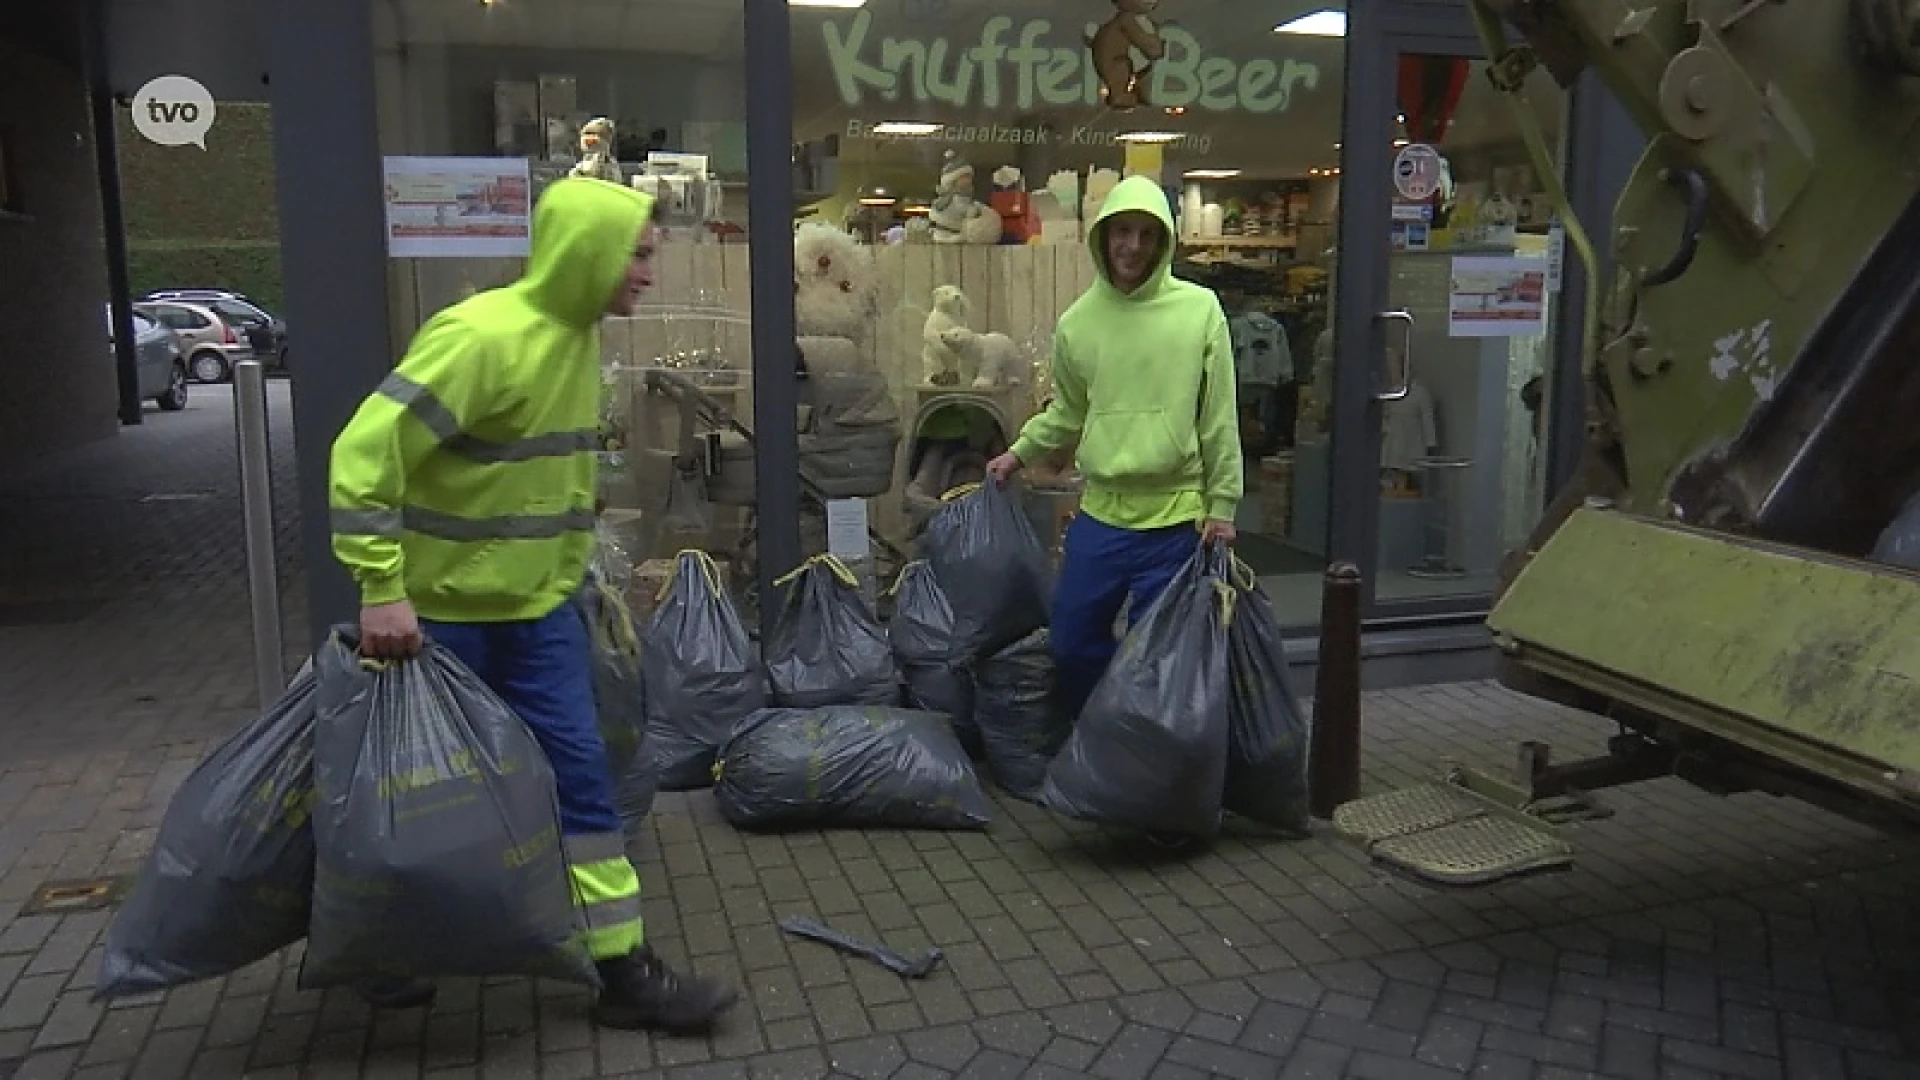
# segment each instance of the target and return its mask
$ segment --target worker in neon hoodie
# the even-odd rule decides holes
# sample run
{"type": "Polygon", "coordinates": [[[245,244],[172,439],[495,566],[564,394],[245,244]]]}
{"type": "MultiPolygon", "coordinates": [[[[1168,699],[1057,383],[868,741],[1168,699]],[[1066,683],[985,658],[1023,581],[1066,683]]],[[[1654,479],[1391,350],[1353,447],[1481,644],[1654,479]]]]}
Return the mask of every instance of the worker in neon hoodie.
{"type": "MultiPolygon", "coordinates": [[[[512,707],[536,737],[553,767],[564,851],[585,942],[603,984],[591,1013],[602,1027],[702,1032],[737,1001],[737,990],[718,981],[673,972],[645,940],[639,878],[626,852],[606,747],[597,727],[588,626],[576,601],[593,555],[601,395],[601,318],[629,315],[653,280],[656,205],[650,196],[601,179],[560,179],[545,189],[534,209],[526,275],[511,285],[479,293],[437,313],[418,331],[401,363],[361,405],[333,444],[328,496],[334,551],[360,587],[360,651],[373,658],[400,659],[419,654],[429,633],[512,707]]],[[[375,1008],[418,1007],[432,999],[433,984],[394,978],[358,988],[375,1008]]]]}
{"type": "Polygon", "coordinates": [[[1061,703],[1077,717],[1117,650],[1112,627],[1125,604],[1133,622],[1143,615],[1201,543],[1235,543],[1234,519],[1244,490],[1232,341],[1223,307],[1210,289],[1172,276],[1174,218],[1163,189],[1146,177],[1133,176],[1114,187],[1088,234],[1098,278],[1058,320],[1051,359],[1054,394],[1046,410],[1030,419],[1008,452],[988,463],[989,474],[1000,484],[1045,454],[1076,444],[1076,464],[1086,481],[1080,507],[1065,535],[1063,563],[1053,603],[1051,635],[1061,703]]]}

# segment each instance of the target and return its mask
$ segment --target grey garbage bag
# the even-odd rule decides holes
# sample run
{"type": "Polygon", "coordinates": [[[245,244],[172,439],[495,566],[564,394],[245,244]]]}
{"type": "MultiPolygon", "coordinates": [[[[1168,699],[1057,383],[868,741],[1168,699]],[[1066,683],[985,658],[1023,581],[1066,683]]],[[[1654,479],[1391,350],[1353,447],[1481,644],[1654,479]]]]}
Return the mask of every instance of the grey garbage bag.
{"type": "Polygon", "coordinates": [[[1064,748],[1049,768],[1041,802],[1050,808],[1075,818],[1173,836],[1211,838],[1219,829],[1228,755],[1228,627],[1235,595],[1212,549],[1199,549],[1139,622],[1128,630],[1113,662],[1093,692],[1064,748]]]}
{"type": "Polygon", "coordinates": [[[766,704],[766,684],[752,642],[724,588],[717,565],[706,553],[692,549],[677,556],[675,573],[642,641],[642,666],[647,714],[647,737],[660,790],[679,791],[711,787],[713,759],[735,724],[766,704]]]}
{"type": "Polygon", "coordinates": [[[580,594],[581,613],[587,621],[594,650],[593,675],[597,718],[615,785],[616,806],[630,836],[650,811],[658,786],[653,760],[646,744],[646,713],[639,638],[626,603],[617,591],[605,589],[591,574],[580,594]]]}
{"type": "Polygon", "coordinates": [[[971,662],[992,655],[1048,624],[1053,578],[1049,557],[1013,492],[993,482],[961,487],[942,496],[944,504],[928,521],[919,546],[953,609],[952,655],[956,661],[971,662]]]}
{"type": "Polygon", "coordinates": [[[1223,803],[1225,809],[1257,822],[1282,829],[1305,831],[1310,817],[1307,778],[1308,721],[1289,674],[1280,623],[1270,601],[1251,569],[1234,557],[1231,564],[1236,595],[1228,630],[1229,718],[1230,733],[1223,803]]]}
{"type": "Polygon", "coordinates": [[[169,802],[150,853],[126,901],[109,927],[93,997],[99,1001],[159,990],[227,974],[266,957],[306,936],[314,873],[314,842],[310,819],[313,800],[313,743],[316,678],[310,668],[299,674],[276,704],[213,751],[188,775],[169,802]]]}
{"type": "Polygon", "coordinates": [[[1889,565],[1910,569],[1920,569],[1920,493],[1916,493],[1908,499],[1894,519],[1879,536],[1869,555],[1869,559],[1889,565]]]}
{"type": "Polygon", "coordinates": [[[918,559],[905,565],[892,587],[894,614],[888,625],[889,643],[904,680],[908,706],[946,715],[968,756],[978,759],[985,753],[974,713],[974,683],[969,667],[951,659],[953,611],[928,562],[918,559]]]}
{"type": "Polygon", "coordinates": [[[992,810],[971,765],[943,716],[929,712],[872,706],[836,706],[810,710],[771,708],[758,713],[741,723],[722,752],[714,791],[722,815],[741,828],[827,827],[919,829],[985,829],[992,810]]]}
{"type": "Polygon", "coordinates": [[[597,974],[578,931],[561,843],[554,775],[539,745],[522,721],[450,652],[431,642],[417,658],[369,668],[357,657],[350,631],[337,631],[321,651],[314,758],[316,867],[311,919],[300,985],[313,989],[353,983],[372,977],[532,976],[597,985],[597,974]]]}
{"type": "Polygon", "coordinates": [[[1067,739],[1073,725],[1060,709],[1054,697],[1055,675],[1048,630],[1034,632],[974,665],[975,719],[980,730],[987,769],[994,782],[1009,793],[1030,801],[1037,800],[1050,762],[1067,739]]]}
{"type": "Polygon", "coordinates": [[[886,634],[859,587],[858,577],[832,554],[812,557],[782,580],[784,599],[764,651],[774,704],[784,708],[813,708],[834,705],[898,705],[900,692],[886,634]]]}

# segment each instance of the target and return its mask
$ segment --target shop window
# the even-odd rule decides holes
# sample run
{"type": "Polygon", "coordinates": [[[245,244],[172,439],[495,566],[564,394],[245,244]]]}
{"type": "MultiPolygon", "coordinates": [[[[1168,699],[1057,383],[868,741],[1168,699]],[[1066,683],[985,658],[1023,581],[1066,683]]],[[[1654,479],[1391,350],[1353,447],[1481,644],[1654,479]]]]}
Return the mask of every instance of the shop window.
{"type": "MultiPolygon", "coordinates": [[[[1384,364],[1387,384],[1406,389],[1405,397],[1384,403],[1376,597],[1386,603],[1489,595],[1495,588],[1501,558],[1524,540],[1543,508],[1544,406],[1555,371],[1554,329],[1560,317],[1558,258],[1562,244],[1546,179],[1532,162],[1511,102],[1484,77],[1480,58],[1406,52],[1397,55],[1392,82],[1397,106],[1396,163],[1418,173],[1429,161],[1434,169],[1433,190],[1385,191],[1392,222],[1385,307],[1411,314],[1406,334],[1392,338],[1384,364]]],[[[1566,96],[1544,69],[1535,71],[1524,86],[1524,100],[1557,169],[1564,158],[1566,96]]]]}
{"type": "MultiPolygon", "coordinates": [[[[863,497],[885,542],[873,548],[880,563],[904,550],[944,492],[975,479],[1050,396],[1049,361],[1057,319],[1097,280],[1087,237],[1108,193],[1126,176],[1148,176],[1162,188],[1173,214],[1172,273],[1214,288],[1232,318],[1246,466],[1240,552],[1265,574],[1321,570],[1327,486],[1296,494],[1291,462],[1297,442],[1324,438],[1325,386],[1314,378],[1316,357],[1330,363],[1329,308],[1339,195],[1345,42],[1339,32],[1279,30],[1316,10],[1343,23],[1342,4],[1275,0],[1035,0],[998,4],[873,0],[862,4],[793,1],[795,193],[804,250],[846,249],[835,258],[861,267],[856,293],[810,292],[811,260],[799,260],[799,330],[818,418],[847,402],[885,399],[889,411],[863,410],[877,444],[884,428],[898,437],[893,460],[860,459],[874,473],[846,490],[863,497]],[[1292,543],[1299,529],[1321,530],[1311,543],[1292,543]]],[[[1057,546],[1080,491],[1072,448],[1029,467],[1026,493],[1047,540],[1057,546]]],[[[802,469],[846,473],[833,430],[802,428],[802,469]]],[[[825,544],[823,521],[807,531],[813,548],[825,544]]]]}
{"type": "Polygon", "coordinates": [[[742,0],[677,0],[669,16],[657,8],[592,0],[379,0],[374,4],[381,141],[386,161],[395,351],[435,312],[479,291],[507,284],[524,271],[529,209],[551,182],[581,173],[648,191],[659,205],[655,285],[631,315],[602,322],[604,400],[602,478],[603,569],[626,586],[631,606],[644,615],[673,554],[684,547],[709,549],[743,597],[752,590],[752,401],[742,0]]]}

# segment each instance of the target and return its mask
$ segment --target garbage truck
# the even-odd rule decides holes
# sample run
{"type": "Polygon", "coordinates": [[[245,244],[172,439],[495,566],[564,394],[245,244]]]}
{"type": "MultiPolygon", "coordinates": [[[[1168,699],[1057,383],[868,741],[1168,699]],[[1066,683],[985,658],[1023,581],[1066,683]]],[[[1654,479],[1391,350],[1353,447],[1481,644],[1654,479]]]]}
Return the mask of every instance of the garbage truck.
{"type": "MultiPolygon", "coordinates": [[[[1649,140],[1613,215],[1610,281],[1587,292],[1584,453],[1575,477],[1504,566],[1489,624],[1505,686],[1586,712],[1613,730],[1603,755],[1561,762],[1542,744],[1520,745],[1511,776],[1455,770],[1441,783],[1359,799],[1337,811],[1334,823],[1381,858],[1433,879],[1467,883],[1572,859],[1555,823],[1595,811],[1602,788],[1673,775],[1717,793],[1761,792],[1802,800],[1893,831],[1920,824],[1920,470],[1920,5],[1906,0],[1467,0],[1488,51],[1487,77],[1519,103],[1526,75],[1543,67],[1563,87],[1590,71],[1623,105],[1649,140]]],[[[1568,221],[1571,245],[1591,270],[1600,240],[1568,221]]],[[[1528,138],[1540,176],[1558,176],[1537,133],[1528,138]]]]}

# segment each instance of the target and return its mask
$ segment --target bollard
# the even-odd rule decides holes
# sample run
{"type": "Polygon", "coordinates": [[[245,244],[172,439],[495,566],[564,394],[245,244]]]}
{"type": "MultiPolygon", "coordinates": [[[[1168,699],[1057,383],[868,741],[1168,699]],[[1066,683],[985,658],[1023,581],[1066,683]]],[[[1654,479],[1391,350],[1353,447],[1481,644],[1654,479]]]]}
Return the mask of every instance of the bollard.
{"type": "Polygon", "coordinates": [[[1309,789],[1312,816],[1328,820],[1339,806],[1360,796],[1361,624],[1362,581],[1359,569],[1350,562],[1331,564],[1324,577],[1320,640],[1309,754],[1309,789]]]}
{"type": "Polygon", "coordinates": [[[267,406],[263,368],[257,359],[245,359],[234,364],[232,374],[249,588],[254,634],[254,661],[261,709],[270,708],[286,687],[276,564],[267,406]]]}

